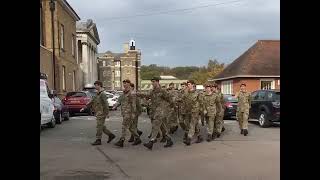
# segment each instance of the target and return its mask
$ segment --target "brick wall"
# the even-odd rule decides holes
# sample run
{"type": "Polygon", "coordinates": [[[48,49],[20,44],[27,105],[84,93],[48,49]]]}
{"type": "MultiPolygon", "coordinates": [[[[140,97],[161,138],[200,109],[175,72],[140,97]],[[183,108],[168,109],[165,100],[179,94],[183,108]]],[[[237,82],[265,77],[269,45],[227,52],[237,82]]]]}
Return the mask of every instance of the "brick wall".
{"type": "MultiPolygon", "coordinates": [[[[251,92],[262,89],[261,88],[261,80],[264,79],[274,79],[275,83],[275,89],[280,89],[280,85],[278,85],[278,81],[280,81],[280,78],[234,78],[236,79],[232,79],[232,93],[235,94],[239,92],[240,91],[240,87],[241,83],[245,83],[247,91],[251,92]]],[[[221,85],[222,81],[218,81],[217,83],[221,88],[221,85]]],[[[230,81],[231,79],[229,80],[224,80],[226,81],[230,81]]]]}

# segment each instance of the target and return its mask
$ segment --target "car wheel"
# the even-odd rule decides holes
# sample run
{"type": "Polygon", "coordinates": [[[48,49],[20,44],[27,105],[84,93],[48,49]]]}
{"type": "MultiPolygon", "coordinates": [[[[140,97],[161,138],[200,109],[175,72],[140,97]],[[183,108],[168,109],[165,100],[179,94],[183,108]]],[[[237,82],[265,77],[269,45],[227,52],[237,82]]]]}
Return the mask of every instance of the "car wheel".
{"type": "Polygon", "coordinates": [[[60,111],[59,114],[56,120],[56,124],[61,124],[62,122],[62,115],[60,111]]]}
{"type": "Polygon", "coordinates": [[[65,121],[69,120],[70,114],[68,111],[67,114],[64,118],[65,121]]]}
{"type": "Polygon", "coordinates": [[[264,128],[269,127],[270,127],[271,123],[270,122],[267,118],[267,114],[263,111],[262,111],[259,116],[258,122],[259,120],[259,125],[264,128]]]}
{"type": "Polygon", "coordinates": [[[51,122],[48,123],[48,127],[50,128],[54,128],[56,124],[56,121],[54,117],[52,117],[51,122]]]}

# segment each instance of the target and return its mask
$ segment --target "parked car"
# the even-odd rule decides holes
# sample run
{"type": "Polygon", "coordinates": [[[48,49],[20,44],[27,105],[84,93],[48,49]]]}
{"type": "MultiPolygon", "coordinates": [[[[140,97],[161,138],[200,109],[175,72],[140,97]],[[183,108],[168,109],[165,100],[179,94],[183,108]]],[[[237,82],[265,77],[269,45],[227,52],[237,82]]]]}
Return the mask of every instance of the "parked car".
{"type": "Polygon", "coordinates": [[[55,127],[56,122],[54,116],[54,105],[51,99],[53,96],[51,91],[49,90],[47,82],[45,79],[40,79],[40,132],[41,130],[43,125],[48,125],[48,127],[53,128],[55,127]]]}
{"type": "Polygon", "coordinates": [[[225,110],[224,115],[224,119],[229,119],[227,120],[234,118],[235,118],[236,114],[237,107],[238,101],[236,97],[232,95],[223,95],[224,101],[225,102],[224,105],[225,110]]]}
{"type": "Polygon", "coordinates": [[[108,100],[109,109],[111,109],[115,106],[118,101],[118,98],[113,94],[105,91],[106,94],[108,98],[107,100],[108,100]]]}
{"type": "Polygon", "coordinates": [[[259,90],[252,93],[252,99],[250,111],[249,115],[249,119],[257,119],[261,127],[267,127],[271,126],[274,122],[280,122],[280,90],[259,90]]]}
{"type": "Polygon", "coordinates": [[[69,120],[69,116],[70,116],[68,107],[63,104],[59,97],[58,98],[54,92],[54,98],[53,96],[52,100],[54,104],[54,114],[56,121],[57,124],[61,124],[63,120],[69,120]]]}
{"type": "MultiPolygon", "coordinates": [[[[89,92],[85,91],[74,91],[72,92],[68,92],[66,96],[63,100],[63,104],[69,109],[69,112],[70,116],[74,116],[75,113],[80,113],[80,111],[81,109],[86,107],[86,104],[92,100],[92,97],[89,92]]],[[[83,112],[90,114],[88,115],[93,115],[93,111],[91,109],[87,109],[83,112]]]]}

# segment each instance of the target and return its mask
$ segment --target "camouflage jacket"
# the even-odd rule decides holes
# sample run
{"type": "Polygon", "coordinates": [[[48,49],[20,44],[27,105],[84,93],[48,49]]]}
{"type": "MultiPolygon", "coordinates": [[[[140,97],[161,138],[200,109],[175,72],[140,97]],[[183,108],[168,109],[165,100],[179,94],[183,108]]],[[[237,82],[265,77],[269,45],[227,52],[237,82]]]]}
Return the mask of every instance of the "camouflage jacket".
{"type": "Polygon", "coordinates": [[[179,113],[183,114],[187,114],[186,113],[185,105],[184,104],[186,103],[182,102],[182,97],[183,97],[185,93],[188,93],[184,90],[180,90],[177,95],[178,104],[179,108],[179,113]]]}
{"type": "Polygon", "coordinates": [[[138,97],[137,96],[136,91],[132,91],[132,93],[136,98],[136,110],[138,117],[142,112],[142,106],[141,99],[138,97]]]}
{"type": "Polygon", "coordinates": [[[95,114],[95,116],[107,116],[109,113],[109,107],[107,99],[109,99],[104,91],[99,91],[95,97],[85,106],[88,108],[92,108],[94,110],[95,114]]]}
{"type": "Polygon", "coordinates": [[[136,114],[137,112],[137,107],[136,94],[130,90],[128,91],[123,93],[119,98],[119,102],[121,105],[121,114],[122,116],[129,115],[131,116],[136,114]]]}
{"type": "Polygon", "coordinates": [[[199,114],[200,112],[200,107],[202,102],[200,102],[201,100],[199,94],[194,89],[193,91],[189,91],[183,95],[181,100],[184,105],[185,110],[187,114],[195,114],[193,113],[199,114]]]}
{"type": "Polygon", "coordinates": [[[174,104],[175,102],[175,106],[176,108],[178,106],[177,102],[178,96],[178,91],[177,91],[174,89],[169,89],[167,90],[170,95],[173,99],[174,104]]]}
{"type": "Polygon", "coordinates": [[[203,96],[203,106],[202,106],[204,111],[206,111],[205,115],[206,114],[208,116],[216,116],[221,110],[221,105],[220,98],[219,94],[215,93],[210,94],[206,93],[203,96]]]}
{"type": "Polygon", "coordinates": [[[174,107],[174,103],[172,98],[170,94],[166,91],[166,89],[159,88],[155,88],[146,93],[137,93],[137,96],[142,97],[146,97],[150,98],[150,117],[153,117],[157,114],[165,116],[165,112],[168,108],[168,104],[171,108],[174,107]]]}
{"type": "Polygon", "coordinates": [[[216,93],[220,101],[219,100],[220,105],[217,109],[217,113],[224,113],[225,107],[225,101],[222,93],[220,91],[216,93]]]}
{"type": "Polygon", "coordinates": [[[249,110],[251,106],[251,96],[249,92],[242,92],[240,91],[237,98],[238,98],[238,100],[237,111],[242,112],[244,112],[249,111],[249,110]]]}

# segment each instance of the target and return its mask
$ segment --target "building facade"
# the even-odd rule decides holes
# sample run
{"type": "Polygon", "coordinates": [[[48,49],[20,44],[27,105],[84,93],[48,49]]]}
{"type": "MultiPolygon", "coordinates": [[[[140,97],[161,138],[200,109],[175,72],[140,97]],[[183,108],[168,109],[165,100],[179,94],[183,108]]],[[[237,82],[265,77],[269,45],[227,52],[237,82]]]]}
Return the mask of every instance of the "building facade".
{"type": "MultiPolygon", "coordinates": [[[[181,83],[189,81],[187,80],[181,80],[173,76],[160,76],[160,80],[159,82],[162,88],[163,87],[168,88],[170,83],[172,83],[174,84],[174,88],[177,89],[181,89],[181,83]]],[[[142,80],[141,83],[141,90],[144,91],[151,90],[153,87],[151,81],[152,80],[142,80]]]]}
{"type": "Polygon", "coordinates": [[[103,53],[99,54],[98,58],[98,79],[103,82],[104,87],[109,90],[122,90],[123,86],[122,81],[125,79],[129,79],[133,83],[134,83],[136,87],[140,88],[141,80],[140,72],[141,60],[141,50],[137,49],[136,48],[135,42],[136,41],[132,40],[128,43],[124,44],[124,53],[114,53],[110,51],[103,53]]]}
{"type": "Polygon", "coordinates": [[[85,22],[78,22],[77,25],[77,43],[78,49],[77,47],[78,58],[78,62],[80,66],[80,70],[78,75],[80,87],[82,88],[88,86],[93,86],[94,81],[98,80],[98,72],[97,55],[98,49],[97,47],[100,42],[99,36],[96,25],[91,19],[90,19],[85,22]]]}
{"type": "Polygon", "coordinates": [[[235,94],[239,92],[241,83],[246,83],[248,91],[252,92],[261,89],[280,89],[280,40],[260,40],[257,42],[238,58],[230,64],[220,73],[212,79],[207,81],[213,81],[221,86],[222,93],[227,94],[235,94]]]}
{"type": "Polygon", "coordinates": [[[52,89],[55,89],[60,96],[64,96],[66,92],[71,91],[78,90],[80,86],[79,86],[78,82],[77,75],[79,71],[77,60],[76,41],[76,21],[80,20],[80,18],[68,3],[66,0],[57,0],[52,2],[50,1],[43,0],[39,2],[41,6],[40,9],[40,32],[40,53],[40,72],[46,73],[48,76],[49,83],[52,89]],[[49,51],[53,54],[51,60],[48,60],[49,55],[49,51]],[[53,12],[53,27],[52,23],[51,12],[53,12]],[[42,48],[41,46],[46,47],[42,48]],[[55,64],[52,63],[55,61],[55,64]]]}

